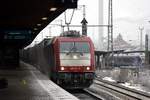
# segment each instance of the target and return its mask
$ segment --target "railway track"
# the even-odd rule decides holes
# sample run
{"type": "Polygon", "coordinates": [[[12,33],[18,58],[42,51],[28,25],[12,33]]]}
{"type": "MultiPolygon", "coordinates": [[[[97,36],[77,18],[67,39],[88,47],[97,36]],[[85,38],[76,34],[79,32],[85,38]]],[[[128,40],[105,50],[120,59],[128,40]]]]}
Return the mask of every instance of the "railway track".
{"type": "Polygon", "coordinates": [[[96,96],[96,94],[92,93],[88,90],[86,89],[82,90],[78,89],[80,90],[66,90],[81,100],[103,100],[100,96],[96,96]]]}
{"type": "MultiPolygon", "coordinates": [[[[150,94],[149,94],[145,92],[140,91],[128,88],[118,84],[102,80],[101,80],[97,78],[94,82],[95,86],[96,86],[100,89],[104,90],[108,92],[115,97],[117,98],[115,99],[128,100],[150,100],[150,94]]],[[[108,99],[106,98],[106,100],[110,100],[108,99]]]]}

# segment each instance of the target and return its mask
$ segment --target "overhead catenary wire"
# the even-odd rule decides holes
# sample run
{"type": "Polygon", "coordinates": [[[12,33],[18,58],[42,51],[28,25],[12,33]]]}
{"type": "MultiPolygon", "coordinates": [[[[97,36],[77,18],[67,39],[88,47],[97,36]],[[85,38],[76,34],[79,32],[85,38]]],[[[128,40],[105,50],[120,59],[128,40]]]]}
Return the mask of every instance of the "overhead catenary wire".
{"type": "Polygon", "coordinates": [[[66,11],[64,13],[65,19],[65,23],[68,29],[69,32],[69,25],[70,25],[73,18],[73,17],[75,10],[76,9],[73,9],[71,17],[69,21],[70,22],[67,22],[66,11]]]}

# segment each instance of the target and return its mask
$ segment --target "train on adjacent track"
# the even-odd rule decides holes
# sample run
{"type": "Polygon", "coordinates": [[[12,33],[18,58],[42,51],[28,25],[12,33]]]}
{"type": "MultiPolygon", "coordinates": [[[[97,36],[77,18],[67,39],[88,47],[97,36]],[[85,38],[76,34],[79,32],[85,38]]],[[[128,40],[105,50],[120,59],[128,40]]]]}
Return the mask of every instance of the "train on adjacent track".
{"type": "Polygon", "coordinates": [[[31,64],[37,67],[37,69],[38,69],[46,75],[53,81],[57,84],[64,88],[71,89],[81,89],[89,87],[92,83],[94,78],[95,66],[94,47],[92,40],[88,37],[86,36],[82,36],[76,31],[67,31],[60,35],[61,36],[50,38],[45,38],[41,43],[37,44],[34,46],[27,49],[22,50],[21,52],[21,56],[22,60],[31,64]]]}
{"type": "Polygon", "coordinates": [[[113,64],[112,61],[112,57],[111,57],[108,59],[109,65],[113,65],[115,67],[122,67],[122,66],[126,67],[124,66],[129,67],[129,66],[132,67],[130,66],[135,67],[141,67],[142,66],[142,62],[143,62],[141,57],[137,55],[138,56],[133,55],[135,56],[131,55],[127,55],[125,56],[113,56],[113,64]]]}

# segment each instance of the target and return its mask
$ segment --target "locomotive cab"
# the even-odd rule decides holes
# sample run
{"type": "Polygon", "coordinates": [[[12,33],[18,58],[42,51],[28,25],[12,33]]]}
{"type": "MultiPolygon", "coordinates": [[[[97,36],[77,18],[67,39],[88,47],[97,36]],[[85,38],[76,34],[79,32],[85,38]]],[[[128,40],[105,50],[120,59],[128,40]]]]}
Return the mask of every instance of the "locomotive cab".
{"type": "Polygon", "coordinates": [[[78,32],[70,31],[72,32],[68,31],[70,32],[63,34],[63,36],[61,35],[62,36],[58,38],[56,43],[59,43],[56,45],[58,45],[55,51],[57,51],[57,59],[56,59],[58,63],[57,68],[58,66],[57,70],[58,72],[56,76],[57,76],[58,84],[60,84],[63,88],[65,85],[65,88],[83,88],[88,87],[91,85],[94,78],[94,72],[95,68],[94,61],[94,47],[92,42],[89,37],[84,36],[80,36],[78,32]],[[73,34],[70,34],[71,33],[73,34]]]}

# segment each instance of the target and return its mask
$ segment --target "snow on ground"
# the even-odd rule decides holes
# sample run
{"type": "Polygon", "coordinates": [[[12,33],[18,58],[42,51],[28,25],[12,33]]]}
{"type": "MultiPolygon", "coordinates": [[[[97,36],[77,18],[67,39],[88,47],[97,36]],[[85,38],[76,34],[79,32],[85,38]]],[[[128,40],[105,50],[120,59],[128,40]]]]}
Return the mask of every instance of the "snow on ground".
{"type": "Polygon", "coordinates": [[[148,92],[145,90],[144,91],[144,87],[139,84],[133,84],[125,82],[126,83],[122,83],[119,85],[122,85],[126,87],[140,91],[144,92],[148,92]]]}
{"type": "MultiPolygon", "coordinates": [[[[144,89],[146,87],[144,87],[139,84],[132,84],[130,83],[126,82],[124,83],[120,83],[120,85],[133,89],[144,92],[150,93],[150,92],[149,92],[144,89]]],[[[101,79],[111,82],[115,82],[117,81],[111,78],[113,77],[105,77],[101,79]]]]}
{"type": "MultiPolygon", "coordinates": [[[[150,93],[150,70],[144,69],[140,71],[138,75],[139,76],[134,76],[134,74],[132,75],[131,73],[127,73],[130,74],[130,78],[129,76],[128,79],[125,83],[120,83],[120,85],[133,89],[135,89],[139,91],[150,93]]],[[[116,83],[117,85],[117,82],[123,78],[125,77],[120,77],[120,71],[117,69],[113,69],[115,70],[97,70],[96,73],[97,78],[99,78],[107,81],[116,83]]]]}
{"type": "Polygon", "coordinates": [[[112,82],[116,82],[116,80],[113,80],[112,77],[104,77],[103,80],[106,80],[112,82]]]}

